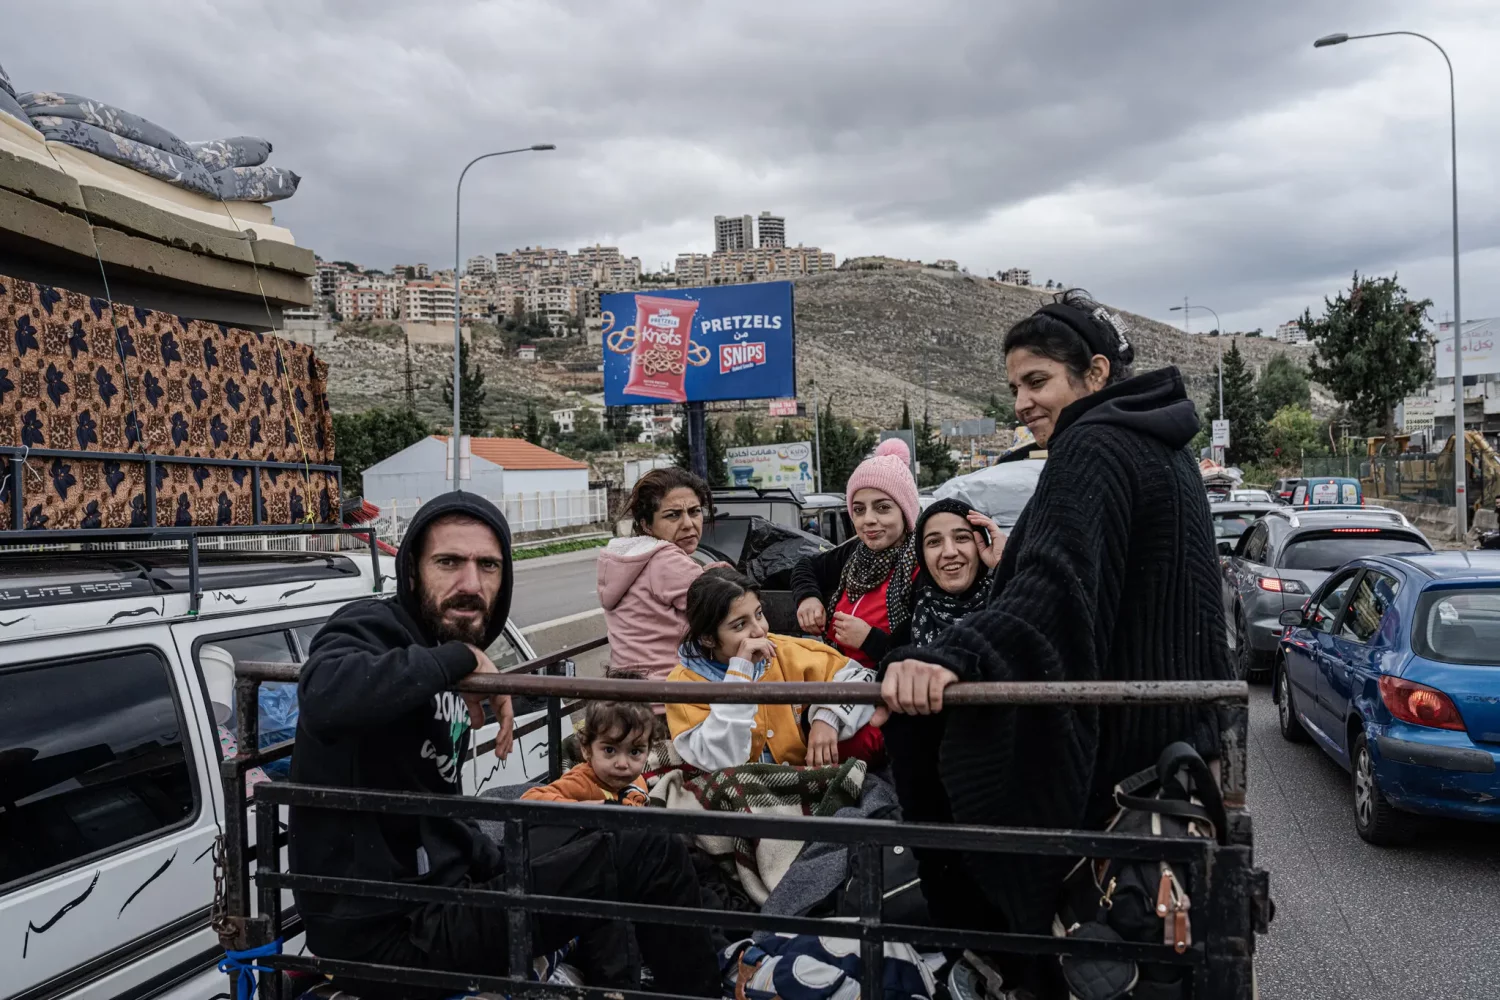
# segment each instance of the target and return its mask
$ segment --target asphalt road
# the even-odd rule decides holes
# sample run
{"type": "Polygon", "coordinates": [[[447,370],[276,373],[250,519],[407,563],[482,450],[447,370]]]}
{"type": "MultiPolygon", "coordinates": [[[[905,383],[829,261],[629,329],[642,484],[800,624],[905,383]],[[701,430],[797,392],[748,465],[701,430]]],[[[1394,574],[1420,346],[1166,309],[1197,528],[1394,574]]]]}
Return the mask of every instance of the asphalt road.
{"type": "Polygon", "coordinates": [[[1256,964],[1261,997],[1270,1000],[1439,998],[1457,1000],[1500,998],[1500,828],[1475,824],[1436,824],[1409,848],[1376,848],[1361,841],[1352,827],[1350,779],[1341,767],[1312,745],[1292,745],[1281,739],[1268,689],[1252,690],[1248,802],[1254,822],[1257,863],[1269,871],[1277,911],[1269,936],[1260,940],[1256,964]]]}
{"type": "Polygon", "coordinates": [[[515,564],[516,581],[513,595],[511,618],[522,627],[598,608],[596,569],[597,548],[521,561],[515,564]]]}

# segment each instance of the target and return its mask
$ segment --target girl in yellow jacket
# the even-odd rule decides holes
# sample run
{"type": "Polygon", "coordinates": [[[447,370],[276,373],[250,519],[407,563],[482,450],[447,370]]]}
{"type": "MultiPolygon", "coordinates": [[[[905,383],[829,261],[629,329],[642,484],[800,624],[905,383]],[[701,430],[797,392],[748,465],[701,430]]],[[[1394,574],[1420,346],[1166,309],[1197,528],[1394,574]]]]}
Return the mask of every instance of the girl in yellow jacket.
{"type": "MultiPolygon", "coordinates": [[[[673,681],[744,683],[787,681],[872,681],[875,674],[822,642],[769,634],[757,585],[733,569],[715,569],[704,572],[689,588],[686,604],[688,631],[679,652],[680,664],[668,678],[673,681]]],[[[839,742],[850,740],[868,724],[875,710],[871,705],[816,705],[807,710],[808,730],[804,737],[797,705],[667,704],[667,719],[676,749],[686,763],[706,772],[753,762],[832,767],[840,762],[839,742]]]]}

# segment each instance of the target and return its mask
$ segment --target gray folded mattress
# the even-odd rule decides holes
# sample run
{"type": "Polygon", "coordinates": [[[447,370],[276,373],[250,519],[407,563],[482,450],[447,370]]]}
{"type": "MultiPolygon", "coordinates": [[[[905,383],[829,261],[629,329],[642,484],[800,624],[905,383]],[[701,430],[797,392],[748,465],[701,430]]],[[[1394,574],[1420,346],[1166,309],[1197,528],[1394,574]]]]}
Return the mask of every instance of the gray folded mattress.
{"type": "Polygon", "coordinates": [[[193,161],[193,150],[171,131],[144,118],[111,105],[74,94],[36,91],[17,95],[22,107],[33,119],[44,116],[81,122],[123,138],[161,150],[186,160],[193,161]]]}
{"type": "Polygon", "coordinates": [[[266,203],[285,199],[294,195],[301,180],[298,174],[284,168],[261,165],[257,166],[236,167],[215,171],[212,176],[217,186],[218,196],[227,201],[245,201],[266,203]]]}
{"type": "Polygon", "coordinates": [[[204,166],[190,157],[181,156],[78,120],[48,115],[35,115],[30,122],[48,139],[64,143],[95,154],[176,186],[212,198],[219,197],[219,188],[204,166]]]}
{"type": "Polygon", "coordinates": [[[216,171],[238,167],[249,167],[264,164],[272,151],[272,144],[263,138],[248,136],[238,136],[226,138],[188,143],[194,157],[210,171],[216,171]]]}

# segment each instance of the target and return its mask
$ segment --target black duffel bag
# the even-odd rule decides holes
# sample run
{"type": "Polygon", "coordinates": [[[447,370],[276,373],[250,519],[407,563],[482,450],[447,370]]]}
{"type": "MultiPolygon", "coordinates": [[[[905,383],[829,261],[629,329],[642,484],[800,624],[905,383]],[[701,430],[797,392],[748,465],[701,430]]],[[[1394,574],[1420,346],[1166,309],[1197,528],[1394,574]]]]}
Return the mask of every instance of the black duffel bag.
{"type": "MultiPolygon", "coordinates": [[[[1191,946],[1191,901],[1183,875],[1167,862],[1084,858],[1064,882],[1063,902],[1053,926],[1055,935],[1090,940],[1167,944],[1182,952],[1191,946]]],[[[1179,742],[1166,747],[1154,768],[1146,769],[1120,782],[1115,789],[1116,815],[1106,829],[1111,832],[1142,836],[1211,838],[1225,844],[1227,820],[1220,790],[1207,764],[1190,744],[1179,742]]],[[[1062,969],[1071,994],[1077,1000],[1174,1000],[1186,996],[1190,972],[1187,967],[1062,956],[1062,969]]]]}

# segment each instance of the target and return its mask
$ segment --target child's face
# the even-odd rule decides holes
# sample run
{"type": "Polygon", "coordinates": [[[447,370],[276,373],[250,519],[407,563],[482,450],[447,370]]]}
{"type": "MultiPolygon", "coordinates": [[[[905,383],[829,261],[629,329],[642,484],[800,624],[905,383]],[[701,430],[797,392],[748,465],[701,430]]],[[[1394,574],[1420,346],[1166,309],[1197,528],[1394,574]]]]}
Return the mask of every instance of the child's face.
{"type": "Polygon", "coordinates": [[[714,649],[727,662],[728,658],[739,655],[747,640],[764,639],[769,633],[760,597],[752,592],[748,592],[733,600],[726,616],[716,631],[714,649]]]}
{"type": "Polygon", "coordinates": [[[617,794],[631,785],[643,772],[650,743],[649,734],[643,731],[637,731],[626,734],[614,733],[598,737],[587,746],[588,761],[601,785],[617,794]]]}

